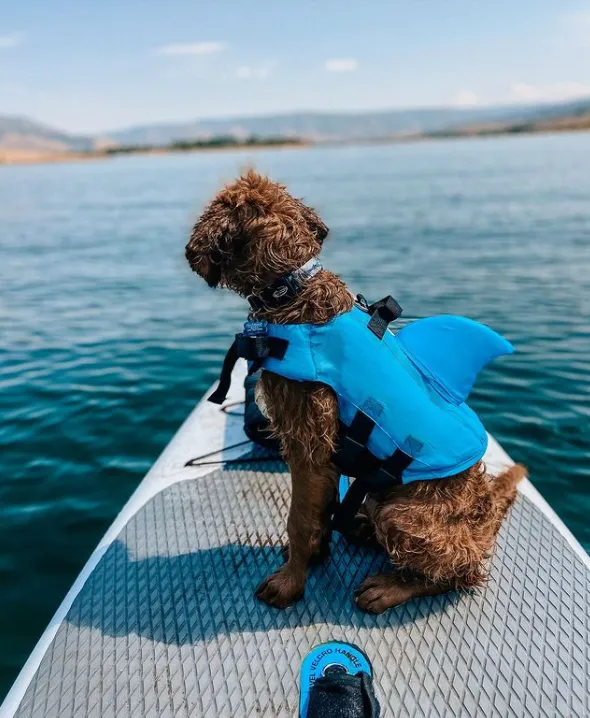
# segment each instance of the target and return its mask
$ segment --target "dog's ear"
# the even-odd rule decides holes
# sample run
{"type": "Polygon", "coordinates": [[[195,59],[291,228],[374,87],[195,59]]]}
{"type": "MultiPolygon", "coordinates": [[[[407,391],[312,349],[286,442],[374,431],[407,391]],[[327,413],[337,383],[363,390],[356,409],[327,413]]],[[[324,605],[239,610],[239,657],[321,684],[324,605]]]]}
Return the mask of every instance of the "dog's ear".
{"type": "Polygon", "coordinates": [[[219,248],[220,237],[217,226],[205,213],[194,226],[190,239],[185,248],[185,256],[192,270],[199,274],[211,288],[217,287],[222,277],[222,254],[219,248]]]}
{"type": "Polygon", "coordinates": [[[325,239],[329,233],[329,229],[316,213],[313,209],[304,204],[301,200],[296,200],[305,221],[310,231],[318,240],[321,244],[325,239]]]}

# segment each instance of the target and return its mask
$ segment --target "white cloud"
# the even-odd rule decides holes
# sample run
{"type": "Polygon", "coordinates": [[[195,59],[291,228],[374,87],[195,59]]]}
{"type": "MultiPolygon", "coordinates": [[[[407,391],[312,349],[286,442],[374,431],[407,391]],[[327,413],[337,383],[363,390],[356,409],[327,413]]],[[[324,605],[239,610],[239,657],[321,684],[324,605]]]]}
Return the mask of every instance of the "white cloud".
{"type": "Polygon", "coordinates": [[[590,83],[571,82],[562,82],[544,85],[536,85],[520,82],[513,83],[510,87],[509,96],[510,101],[521,103],[535,103],[556,102],[572,100],[579,98],[590,96],[590,83]]]}
{"type": "Polygon", "coordinates": [[[0,49],[10,49],[18,46],[22,44],[23,40],[23,35],[16,33],[8,35],[0,35],[0,49]]]}
{"type": "Polygon", "coordinates": [[[453,105],[459,107],[474,107],[480,105],[481,103],[480,99],[477,94],[469,90],[460,90],[455,97],[453,101],[453,105]]]}
{"type": "Polygon", "coordinates": [[[331,59],[326,61],[325,67],[327,71],[334,72],[350,72],[355,71],[358,67],[358,63],[356,59],[352,58],[345,58],[341,59],[331,59]]]}
{"type": "Polygon", "coordinates": [[[183,43],[169,44],[158,47],[155,51],[157,55],[174,56],[197,55],[206,55],[215,54],[224,51],[227,47],[226,42],[210,41],[205,42],[183,43]]]}
{"type": "Polygon", "coordinates": [[[239,66],[236,71],[236,77],[240,79],[249,80],[264,80],[268,78],[271,73],[271,68],[265,67],[239,66]]]}

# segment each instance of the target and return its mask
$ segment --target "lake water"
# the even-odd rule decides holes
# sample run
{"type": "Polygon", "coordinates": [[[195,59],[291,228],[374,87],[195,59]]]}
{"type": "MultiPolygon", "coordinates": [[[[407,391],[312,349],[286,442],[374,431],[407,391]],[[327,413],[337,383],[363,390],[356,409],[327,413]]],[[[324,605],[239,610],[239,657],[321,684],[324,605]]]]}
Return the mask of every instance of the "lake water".
{"type": "Polygon", "coordinates": [[[0,457],[0,692],[2,696],[86,559],[131,492],[216,375],[230,339],[245,317],[245,303],[227,293],[216,293],[190,273],[182,253],[195,216],[218,186],[250,162],[281,180],[318,209],[332,230],[323,254],[325,265],[344,276],[352,289],[374,299],[393,293],[409,318],[439,313],[463,314],[486,323],[510,338],[518,354],[496,361],[479,378],[471,403],[511,455],[529,466],[532,479],[586,548],[590,548],[590,321],[590,133],[384,146],[169,155],[61,165],[0,168],[0,457]]]}

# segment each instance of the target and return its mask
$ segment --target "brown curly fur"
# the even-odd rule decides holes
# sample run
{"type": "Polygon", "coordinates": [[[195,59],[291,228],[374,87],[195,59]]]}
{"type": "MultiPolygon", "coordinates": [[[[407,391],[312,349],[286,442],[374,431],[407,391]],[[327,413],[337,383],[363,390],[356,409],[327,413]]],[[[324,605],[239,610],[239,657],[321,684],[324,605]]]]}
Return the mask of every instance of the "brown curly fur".
{"type": "MultiPolygon", "coordinates": [[[[379,612],[417,596],[482,585],[486,578],[485,560],[489,557],[502,520],[516,496],[516,484],[526,473],[521,465],[513,467],[495,479],[488,476],[482,462],[454,477],[413,483],[368,498],[359,517],[358,537],[375,538],[387,551],[399,572],[368,578],[355,594],[358,605],[368,611],[379,612]]],[[[284,186],[250,171],[219,192],[196,223],[185,252],[191,267],[212,286],[225,286],[244,296],[258,293],[278,277],[298,267],[319,253],[328,229],[314,211],[290,195],[284,186]]],[[[292,500],[288,523],[289,546],[287,563],[257,588],[258,597],[279,608],[289,605],[303,596],[307,568],[312,557],[325,553],[330,536],[330,517],[335,503],[339,473],[331,462],[337,437],[338,409],[336,396],[331,389],[318,383],[298,382],[264,371],[260,383],[274,433],[280,438],[292,478],[292,500]]],[[[256,317],[279,323],[324,323],[353,307],[353,298],[343,282],[333,273],[323,270],[306,283],[304,290],[287,306],[257,311],[256,317]]]]}

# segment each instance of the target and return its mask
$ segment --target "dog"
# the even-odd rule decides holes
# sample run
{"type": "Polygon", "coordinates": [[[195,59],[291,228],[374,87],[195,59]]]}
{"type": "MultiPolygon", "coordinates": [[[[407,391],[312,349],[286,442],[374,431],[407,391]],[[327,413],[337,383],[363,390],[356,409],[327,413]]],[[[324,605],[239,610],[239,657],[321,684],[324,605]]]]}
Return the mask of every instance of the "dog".
{"type": "MultiPolygon", "coordinates": [[[[414,598],[481,586],[487,579],[486,565],[502,521],[516,497],[518,483],[526,474],[524,466],[514,465],[495,478],[488,475],[482,461],[451,477],[397,485],[368,495],[357,516],[353,540],[378,543],[388,554],[396,570],[367,578],[354,594],[358,606],[367,612],[380,613],[414,598]]],[[[278,278],[302,266],[319,254],[329,230],[314,210],[289,194],[286,187],[250,170],[216,194],[194,226],[185,254],[191,268],[212,287],[227,287],[243,297],[259,296],[278,278]]],[[[338,442],[339,410],[336,393],[324,384],[289,379],[263,370],[259,383],[273,433],[279,440],[292,478],[292,496],[287,526],[288,542],[286,563],[257,587],[255,596],[274,607],[285,608],[303,597],[309,562],[327,555],[340,472],[332,461],[338,442]]],[[[259,302],[250,317],[278,324],[323,324],[352,309],[355,300],[342,279],[323,268],[305,282],[301,291],[287,303],[272,307],[259,302]]]]}

